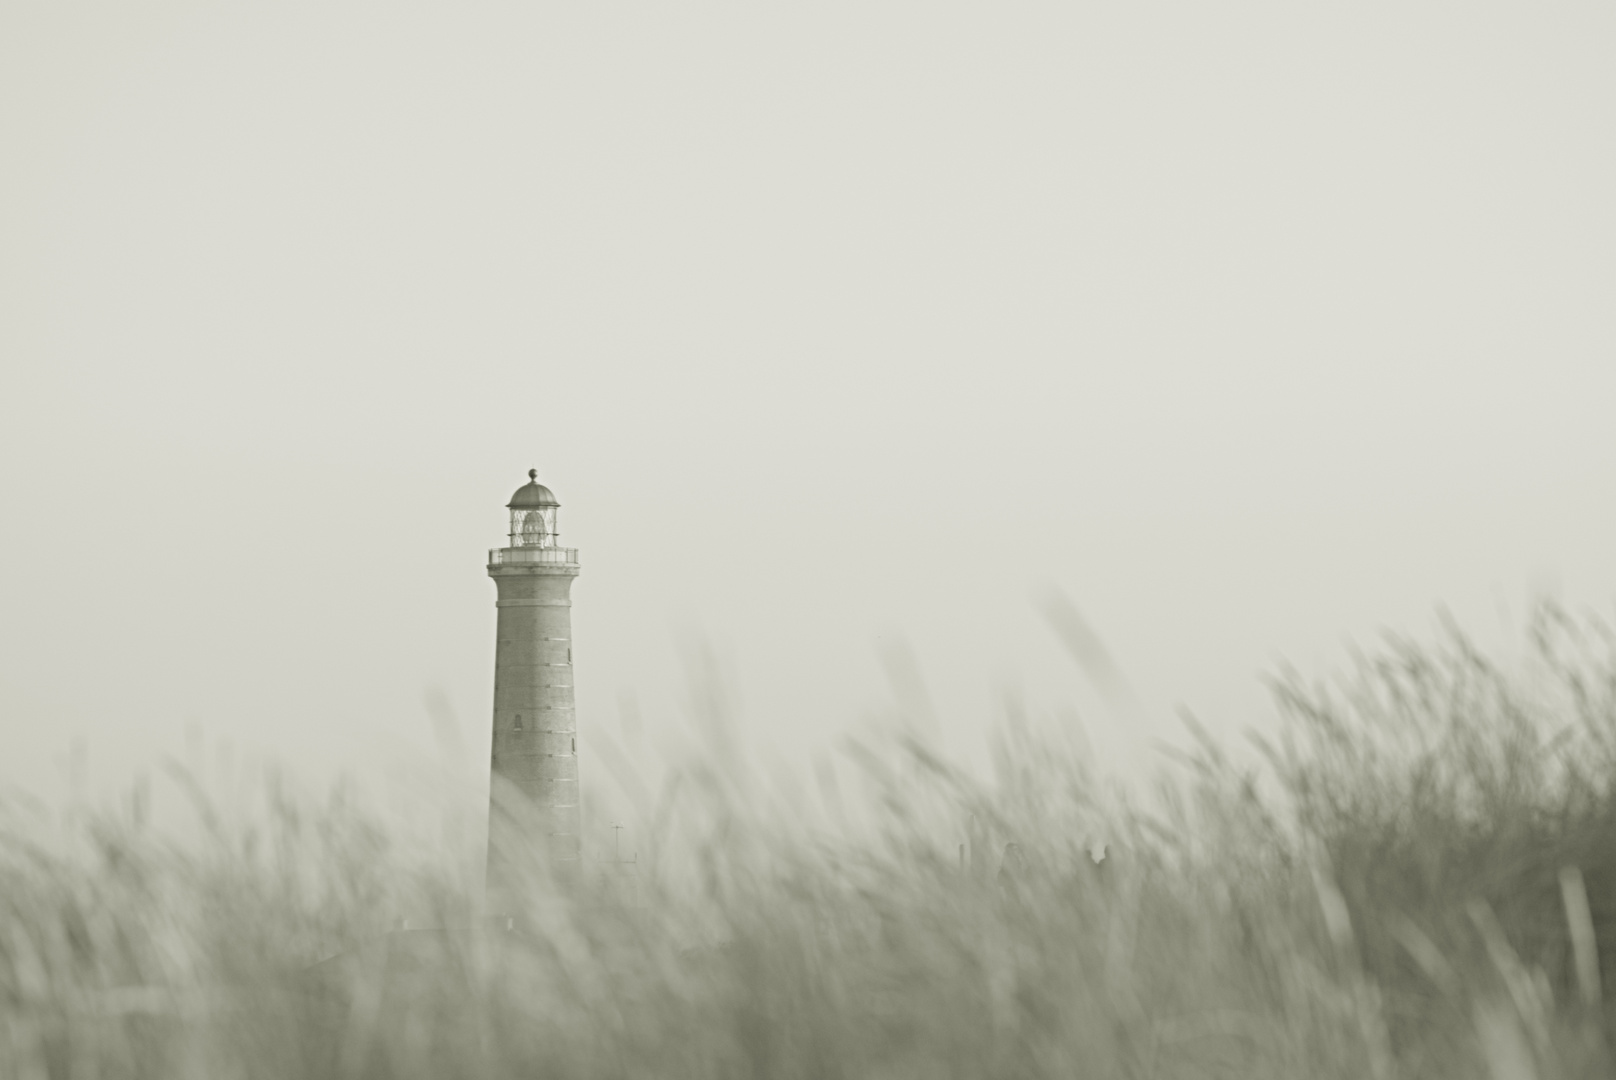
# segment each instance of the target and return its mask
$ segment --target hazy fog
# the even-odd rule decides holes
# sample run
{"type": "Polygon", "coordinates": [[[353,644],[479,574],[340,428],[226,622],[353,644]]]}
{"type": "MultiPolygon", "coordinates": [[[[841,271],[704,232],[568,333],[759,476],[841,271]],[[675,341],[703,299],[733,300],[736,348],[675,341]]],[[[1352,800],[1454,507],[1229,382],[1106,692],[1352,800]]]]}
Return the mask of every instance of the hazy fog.
{"type": "Polygon", "coordinates": [[[1322,674],[1383,628],[1427,633],[1441,603],[1478,634],[1505,641],[1535,593],[1608,610],[1616,585],[1616,10],[1603,3],[649,4],[80,4],[7,1],[0,16],[0,779],[59,799],[73,742],[87,746],[86,788],[111,793],[167,754],[283,760],[317,778],[352,770],[385,791],[384,765],[486,778],[494,613],[485,549],[502,544],[504,503],[532,466],[560,498],[562,542],[582,549],[573,609],[584,782],[597,798],[619,798],[589,754],[591,732],[606,731],[649,767],[692,745],[690,666],[708,648],[734,707],[735,737],[783,759],[810,757],[915,693],[901,657],[912,654],[949,752],[969,758],[1010,694],[1041,716],[1070,705],[1107,761],[1137,777],[1185,704],[1220,734],[1266,722],[1260,675],[1285,659],[1322,674]],[[1119,716],[1062,652],[1035,605],[1050,586],[1072,597],[1140,696],[1143,715],[1119,716]]]}

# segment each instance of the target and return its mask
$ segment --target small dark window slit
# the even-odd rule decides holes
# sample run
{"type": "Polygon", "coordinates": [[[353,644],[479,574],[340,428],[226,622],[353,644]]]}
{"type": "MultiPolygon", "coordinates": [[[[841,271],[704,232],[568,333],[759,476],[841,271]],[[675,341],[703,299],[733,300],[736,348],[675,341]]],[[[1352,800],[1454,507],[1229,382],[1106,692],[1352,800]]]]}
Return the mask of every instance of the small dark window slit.
{"type": "Polygon", "coordinates": [[[572,752],[576,753],[576,741],[575,737],[571,739],[571,746],[572,752]]]}
{"type": "Polygon", "coordinates": [[[514,730],[519,731],[523,730],[523,727],[521,714],[515,714],[514,730]]]}

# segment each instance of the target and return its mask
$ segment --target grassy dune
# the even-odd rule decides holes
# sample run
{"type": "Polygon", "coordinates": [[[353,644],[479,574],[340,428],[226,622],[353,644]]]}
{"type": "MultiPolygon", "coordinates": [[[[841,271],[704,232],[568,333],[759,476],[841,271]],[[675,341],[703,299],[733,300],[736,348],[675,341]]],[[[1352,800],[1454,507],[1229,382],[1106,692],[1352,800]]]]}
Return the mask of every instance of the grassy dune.
{"type": "Polygon", "coordinates": [[[721,770],[692,770],[675,799],[683,846],[644,868],[640,897],[604,881],[534,882],[535,910],[523,921],[487,920],[456,876],[409,862],[374,823],[338,800],[313,807],[285,797],[251,829],[205,821],[201,843],[166,841],[127,816],[87,820],[67,843],[11,816],[0,844],[0,1078],[466,1077],[1493,1077],[1504,1080],[1612,1075],[1603,988],[1616,985],[1616,655],[1604,628],[1544,610],[1533,624],[1531,657],[1504,672],[1455,631],[1429,644],[1394,643],[1361,659],[1352,678],[1316,687],[1293,675],[1275,683],[1286,726],[1253,770],[1205,738],[1148,811],[1102,802],[1081,760],[1011,729],[1001,738],[993,783],[964,777],[898,737],[853,754],[873,795],[874,829],[832,836],[755,823],[721,770]],[[406,909],[447,930],[396,927],[406,909]],[[1100,864],[1087,849],[1097,836],[1111,844],[1100,864]]]}

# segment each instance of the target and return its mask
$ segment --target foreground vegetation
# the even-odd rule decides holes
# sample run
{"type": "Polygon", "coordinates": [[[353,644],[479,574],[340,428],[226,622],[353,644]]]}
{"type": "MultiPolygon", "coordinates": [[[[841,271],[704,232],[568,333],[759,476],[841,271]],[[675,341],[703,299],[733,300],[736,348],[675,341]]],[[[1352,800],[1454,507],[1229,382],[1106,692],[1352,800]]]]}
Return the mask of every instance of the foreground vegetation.
{"type": "Polygon", "coordinates": [[[1602,627],[1544,611],[1534,623],[1530,658],[1504,671],[1454,631],[1428,647],[1394,643],[1361,660],[1351,680],[1314,687],[1293,676],[1275,684],[1286,727],[1251,768],[1206,739],[1148,811],[1102,801],[1081,759],[1010,728],[1001,740],[995,782],[969,780],[902,736],[857,750],[875,824],[829,837],[782,825],[751,826],[733,779],[716,767],[690,771],[666,804],[663,852],[630,889],[606,880],[533,884],[540,901],[526,919],[486,919],[458,877],[404,860],[378,827],[338,801],[311,809],[285,797],[252,829],[209,822],[204,842],[165,841],[125,815],[88,820],[70,844],[14,822],[0,842],[0,1076],[20,1078],[492,1077],[1493,1077],[1503,1080],[1611,1075],[1604,993],[1616,970],[1616,650],[1602,627]],[[425,913],[428,930],[397,927],[399,911],[425,913]]]}

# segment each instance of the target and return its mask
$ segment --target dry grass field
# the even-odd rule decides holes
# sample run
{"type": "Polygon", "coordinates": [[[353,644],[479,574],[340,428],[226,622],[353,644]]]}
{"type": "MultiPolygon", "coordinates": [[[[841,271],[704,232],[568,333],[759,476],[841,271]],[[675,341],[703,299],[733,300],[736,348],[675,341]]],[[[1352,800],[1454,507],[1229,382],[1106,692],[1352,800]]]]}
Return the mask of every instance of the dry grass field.
{"type": "Polygon", "coordinates": [[[67,843],[9,814],[0,844],[0,1076],[22,1080],[418,1077],[962,1078],[1060,1076],[1152,1078],[1568,1078],[1612,1075],[1604,989],[1616,979],[1616,650],[1602,626],[1545,609],[1533,621],[1531,657],[1504,670],[1453,631],[1428,644],[1391,643],[1361,659],[1352,678],[1316,685],[1291,676],[1275,683],[1286,726],[1253,767],[1206,738],[1148,810],[1099,800],[1087,768],[1070,753],[1008,728],[989,784],[958,775],[900,737],[852,753],[872,796],[871,827],[832,836],[754,822],[718,768],[680,776],[681,855],[646,862],[639,903],[598,882],[534,884],[535,912],[511,924],[479,917],[463,881],[400,857],[385,830],[339,800],[311,806],[285,796],[249,828],[212,820],[199,798],[200,841],[165,839],[126,814],[86,818],[67,843]],[[401,910],[429,913],[425,928],[399,929],[401,910]],[[1099,864],[1088,851],[1097,836],[1111,845],[1099,864]]]}

